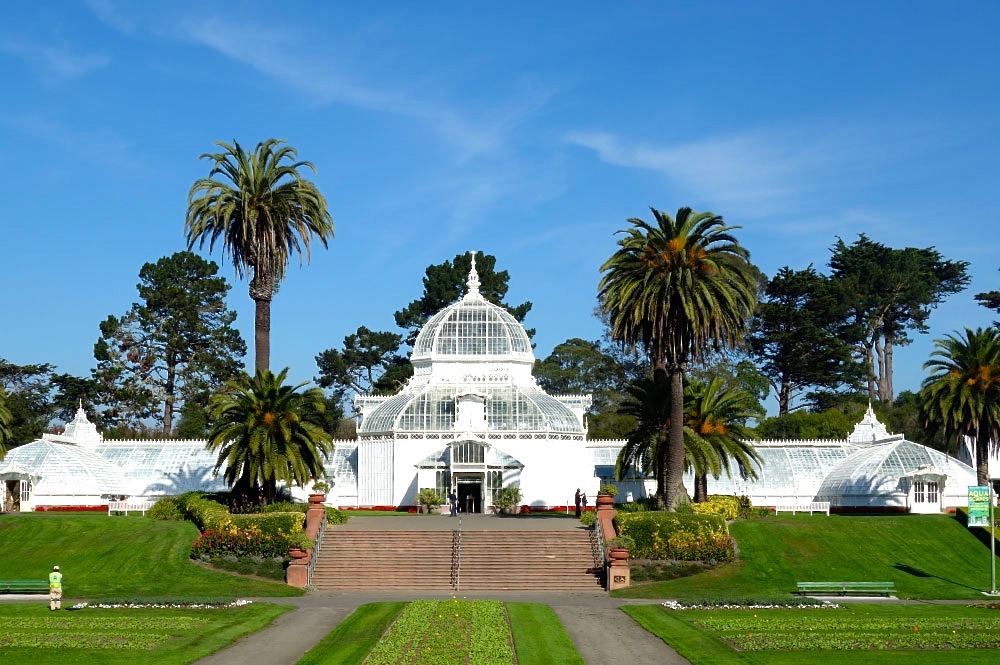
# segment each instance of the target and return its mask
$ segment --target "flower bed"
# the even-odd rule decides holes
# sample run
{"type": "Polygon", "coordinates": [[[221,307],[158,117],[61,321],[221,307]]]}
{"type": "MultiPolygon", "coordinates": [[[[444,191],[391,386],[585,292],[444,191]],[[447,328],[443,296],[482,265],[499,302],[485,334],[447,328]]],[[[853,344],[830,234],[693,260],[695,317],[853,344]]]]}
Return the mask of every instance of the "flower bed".
{"type": "Polygon", "coordinates": [[[631,537],[635,543],[635,549],[629,553],[634,559],[646,559],[717,562],[731,561],[735,556],[735,543],[729,534],[725,520],[718,515],[687,515],[664,512],[640,512],[616,515],[615,522],[618,534],[631,537]]]}
{"type": "Polygon", "coordinates": [[[366,665],[428,665],[442,663],[468,663],[472,665],[511,665],[514,661],[509,626],[503,604],[498,601],[418,600],[409,604],[365,661],[366,665]]]}
{"type": "Polygon", "coordinates": [[[63,505],[41,506],[36,506],[34,509],[35,512],[108,512],[108,506],[106,505],[63,505]]]}

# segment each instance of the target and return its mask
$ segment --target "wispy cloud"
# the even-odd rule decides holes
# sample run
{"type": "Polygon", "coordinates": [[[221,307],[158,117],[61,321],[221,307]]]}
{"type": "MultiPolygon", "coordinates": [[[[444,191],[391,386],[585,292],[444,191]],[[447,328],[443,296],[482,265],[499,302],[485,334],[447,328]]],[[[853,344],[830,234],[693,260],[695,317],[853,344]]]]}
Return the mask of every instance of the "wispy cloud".
{"type": "Polygon", "coordinates": [[[103,54],[79,52],[69,48],[31,42],[21,39],[0,39],[0,51],[26,60],[36,67],[43,76],[61,79],[77,78],[108,65],[112,58],[103,54]]]}
{"type": "Polygon", "coordinates": [[[863,149],[861,137],[844,132],[820,134],[791,130],[786,132],[758,131],[715,137],[688,143],[669,146],[659,146],[641,142],[630,142],[616,135],[602,132],[570,132],[564,138],[567,143],[593,150],[602,161],[613,165],[661,172],[670,183],[715,207],[739,210],[742,217],[757,217],[800,213],[807,201],[824,200],[821,191],[835,181],[840,181],[845,172],[858,172],[869,169],[877,151],[863,149]]]}
{"type": "Polygon", "coordinates": [[[299,92],[316,104],[339,104],[411,118],[422,122],[447,141],[456,152],[458,161],[465,161],[474,157],[496,153],[505,147],[507,133],[519,119],[534,112],[548,100],[544,90],[532,90],[513,103],[494,105],[489,115],[479,117],[437,100],[414,94],[403,85],[369,83],[348,71],[352,59],[287,49],[284,44],[310,42],[299,30],[286,26],[266,26],[209,18],[182,22],[182,32],[187,39],[213,49],[299,92]]]}
{"type": "Polygon", "coordinates": [[[86,0],[86,5],[97,18],[103,23],[116,30],[126,34],[130,34],[134,32],[136,26],[133,20],[127,17],[112,0],[86,0]]]}

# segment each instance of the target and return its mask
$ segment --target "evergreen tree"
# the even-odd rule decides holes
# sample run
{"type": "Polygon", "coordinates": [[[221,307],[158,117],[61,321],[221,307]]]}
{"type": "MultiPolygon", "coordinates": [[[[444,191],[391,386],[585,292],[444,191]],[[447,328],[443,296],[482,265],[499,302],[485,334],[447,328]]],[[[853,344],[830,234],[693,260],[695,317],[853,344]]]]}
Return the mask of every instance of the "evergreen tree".
{"type": "Polygon", "coordinates": [[[186,250],[142,266],[137,287],[141,299],[122,317],[109,316],[100,326],[102,335],[94,347],[98,364],[94,375],[104,391],[105,418],[112,424],[133,426],[154,415],[160,423],[163,437],[171,437],[174,418],[186,401],[210,394],[240,371],[246,346],[234,325],[236,314],[227,308],[225,299],[230,287],[224,278],[217,276],[218,266],[186,250]]]}

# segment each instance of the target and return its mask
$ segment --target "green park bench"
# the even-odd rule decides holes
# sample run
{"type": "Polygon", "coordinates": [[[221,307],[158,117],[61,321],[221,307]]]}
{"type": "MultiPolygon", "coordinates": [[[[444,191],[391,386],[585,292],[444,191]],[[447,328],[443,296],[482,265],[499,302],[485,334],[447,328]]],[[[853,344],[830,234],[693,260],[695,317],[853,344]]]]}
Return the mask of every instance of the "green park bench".
{"type": "Polygon", "coordinates": [[[5,593],[48,593],[49,589],[49,584],[47,580],[0,580],[0,592],[5,593]]]}
{"type": "Polygon", "coordinates": [[[850,595],[881,595],[888,596],[895,592],[894,582],[797,582],[797,593],[802,595],[817,594],[825,595],[832,594],[845,596],[850,595]]]}

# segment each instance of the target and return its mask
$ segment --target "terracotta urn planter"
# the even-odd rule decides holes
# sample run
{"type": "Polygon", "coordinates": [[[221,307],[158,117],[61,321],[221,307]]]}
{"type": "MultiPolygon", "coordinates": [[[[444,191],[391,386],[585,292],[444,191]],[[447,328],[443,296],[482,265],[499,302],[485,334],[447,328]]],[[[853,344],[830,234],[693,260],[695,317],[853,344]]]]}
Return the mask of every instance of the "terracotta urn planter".
{"type": "Polygon", "coordinates": [[[325,502],[326,498],[325,494],[318,493],[314,493],[309,495],[308,499],[309,503],[314,504],[321,504],[325,502]]]}
{"type": "Polygon", "coordinates": [[[608,551],[609,559],[614,560],[627,560],[629,556],[629,552],[627,549],[619,548],[614,548],[608,551]]]}
{"type": "Polygon", "coordinates": [[[609,508],[613,506],[614,502],[614,496],[610,494],[598,494],[596,498],[596,505],[598,509],[605,508],[609,508]]]}
{"type": "Polygon", "coordinates": [[[289,556],[293,559],[302,559],[308,557],[308,552],[300,548],[289,548],[289,556]]]}

